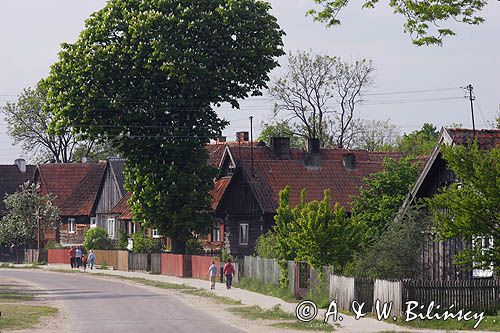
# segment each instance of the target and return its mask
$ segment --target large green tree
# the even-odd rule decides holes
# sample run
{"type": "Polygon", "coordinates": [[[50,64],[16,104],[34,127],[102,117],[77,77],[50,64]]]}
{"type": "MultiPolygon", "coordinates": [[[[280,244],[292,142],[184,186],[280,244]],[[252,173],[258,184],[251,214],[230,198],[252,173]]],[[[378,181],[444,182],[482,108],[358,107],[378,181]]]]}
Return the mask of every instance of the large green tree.
{"type": "Polygon", "coordinates": [[[105,149],[104,145],[96,145],[94,141],[88,141],[82,140],[68,128],[64,132],[56,133],[52,133],[49,128],[50,123],[54,118],[54,111],[46,107],[47,87],[43,79],[33,88],[26,88],[19,96],[17,102],[13,103],[7,103],[3,110],[8,127],[8,132],[16,144],[20,143],[24,151],[30,155],[37,162],[44,163],[50,161],[58,163],[66,163],[78,161],[83,157],[105,157],[110,156],[110,151],[105,149]]]}
{"type": "Polygon", "coordinates": [[[277,121],[268,123],[262,123],[262,130],[257,140],[259,141],[261,140],[270,146],[271,138],[274,137],[290,137],[290,147],[304,147],[304,141],[301,137],[300,133],[296,133],[292,126],[288,122],[284,120],[277,121]]]}
{"type": "Polygon", "coordinates": [[[367,241],[370,243],[374,241],[386,230],[388,226],[394,219],[404,201],[405,198],[418,176],[420,171],[419,163],[409,158],[402,158],[398,160],[390,158],[386,158],[383,163],[383,170],[372,175],[364,180],[365,185],[360,190],[359,194],[352,201],[353,218],[361,221],[367,225],[367,241]]]}
{"type": "MultiPolygon", "coordinates": [[[[455,35],[455,32],[445,24],[449,21],[461,22],[465,24],[474,25],[480,24],[485,20],[477,15],[487,3],[487,0],[459,0],[455,1],[441,0],[420,1],[416,0],[409,0],[405,1],[389,1],[389,5],[396,14],[401,15],[405,18],[404,29],[405,33],[409,33],[415,45],[442,45],[444,37],[455,35]]],[[[315,20],[326,23],[329,26],[341,24],[338,16],[342,9],[349,4],[349,0],[313,0],[315,4],[319,4],[319,8],[309,10],[308,13],[313,15],[315,20]]],[[[362,8],[367,9],[371,9],[378,5],[379,0],[364,0],[362,3],[362,8]]]]}
{"type": "Polygon", "coordinates": [[[364,59],[349,62],[334,56],[315,54],[311,51],[300,51],[288,54],[288,65],[285,74],[273,83],[269,90],[270,95],[276,100],[274,113],[286,117],[289,124],[295,132],[306,138],[316,138],[320,140],[321,146],[328,146],[335,145],[341,148],[350,148],[359,129],[359,120],[356,116],[356,108],[363,100],[363,95],[373,82],[374,67],[371,61],[364,59]]]}
{"type": "Polygon", "coordinates": [[[439,136],[439,132],[433,124],[429,123],[424,123],[423,127],[419,130],[416,130],[408,134],[404,134],[400,141],[398,150],[412,156],[426,155],[430,155],[437,143],[437,140],[439,136]]]}
{"type": "Polygon", "coordinates": [[[489,150],[481,149],[476,142],[469,145],[441,146],[441,151],[448,166],[455,174],[458,181],[444,188],[440,193],[429,199],[428,203],[434,218],[434,229],[441,239],[460,237],[467,241],[475,240],[475,246],[460,253],[456,259],[458,264],[464,264],[469,267],[488,268],[492,262],[497,272],[500,272],[500,147],[489,150]],[[488,245],[483,248],[482,239],[488,240],[488,245]]]}
{"type": "Polygon", "coordinates": [[[38,226],[40,226],[40,240],[43,240],[43,230],[57,227],[60,223],[58,207],[53,206],[51,202],[52,199],[50,195],[44,195],[40,194],[40,187],[36,184],[27,182],[20,187],[15,193],[6,195],[4,201],[8,213],[0,220],[0,244],[5,245],[9,245],[14,244],[19,247],[27,247],[34,248],[37,244],[37,236],[38,226]]]}
{"type": "Polygon", "coordinates": [[[105,7],[92,15],[75,43],[62,45],[58,62],[53,65],[49,79],[49,105],[58,112],[52,128],[56,131],[69,125],[87,138],[111,140],[121,155],[127,159],[126,177],[128,190],[132,193],[130,205],[136,219],[158,229],[158,233],[173,238],[173,251],[183,253],[185,242],[196,232],[205,232],[210,225],[211,200],[208,192],[213,186],[214,169],[207,164],[208,154],[204,148],[210,139],[217,138],[227,123],[219,118],[212,106],[228,101],[233,107],[239,107],[238,100],[251,95],[259,95],[261,89],[266,87],[269,72],[278,65],[276,58],[282,54],[282,32],[275,18],[269,13],[270,4],[255,0],[152,0],[148,1],[126,0],[110,0],[105,7]]]}

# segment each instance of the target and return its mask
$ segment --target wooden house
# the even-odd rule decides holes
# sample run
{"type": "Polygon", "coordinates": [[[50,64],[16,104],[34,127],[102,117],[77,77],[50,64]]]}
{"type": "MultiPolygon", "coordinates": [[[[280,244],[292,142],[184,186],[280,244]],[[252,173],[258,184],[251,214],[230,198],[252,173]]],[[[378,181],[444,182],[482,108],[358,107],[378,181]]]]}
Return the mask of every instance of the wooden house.
{"type": "MultiPolygon", "coordinates": [[[[440,149],[440,144],[452,145],[465,144],[474,139],[474,133],[471,129],[451,128],[442,128],[439,136],[438,143],[427,160],[425,165],[415,184],[408,195],[403,205],[402,210],[403,211],[412,204],[420,199],[431,197],[435,194],[442,188],[454,182],[458,181],[453,171],[449,169],[445,161],[442,157],[440,149]]],[[[421,255],[422,278],[432,280],[448,280],[471,279],[477,277],[491,277],[493,273],[491,270],[464,270],[454,264],[454,258],[457,253],[471,246],[473,240],[467,239],[463,239],[459,237],[445,241],[437,242],[433,233],[428,230],[426,240],[421,255]]],[[[481,149],[490,149],[500,145],[500,130],[496,129],[490,130],[476,130],[475,136],[481,149]]]]}
{"type": "Polygon", "coordinates": [[[34,176],[34,181],[40,184],[40,189],[42,194],[51,194],[53,198],[53,205],[60,209],[61,224],[58,230],[46,230],[44,233],[46,241],[52,240],[60,242],[63,246],[80,245],[83,243],[84,233],[95,221],[96,197],[101,185],[103,174],[106,167],[105,161],[98,163],[78,163],[56,164],[45,164],[37,166],[34,176]]]}
{"type": "Polygon", "coordinates": [[[13,165],[0,165],[0,219],[7,214],[6,208],[4,203],[4,199],[7,194],[12,194],[19,190],[20,186],[26,182],[32,180],[33,178],[35,167],[34,165],[27,165],[24,159],[16,159],[13,165]]]}
{"type": "Polygon", "coordinates": [[[97,197],[96,214],[96,225],[105,229],[112,240],[118,240],[118,229],[123,229],[118,220],[118,214],[114,213],[113,209],[120,201],[126,195],[126,191],[124,187],[124,159],[115,158],[107,159],[107,164],[103,179],[102,184],[97,197]]]}
{"type": "Polygon", "coordinates": [[[213,207],[216,220],[211,241],[216,243],[224,241],[232,256],[241,256],[254,254],[255,244],[258,237],[269,230],[274,224],[274,217],[278,206],[279,192],[287,186],[291,187],[291,205],[299,203],[300,191],[305,187],[308,200],[322,200],[325,189],[332,189],[332,203],[339,203],[350,213],[351,196],[356,195],[363,184],[363,179],[371,174],[382,170],[384,157],[401,158],[401,153],[377,153],[358,150],[336,149],[320,149],[318,140],[309,140],[307,149],[291,148],[289,138],[273,138],[269,147],[261,142],[253,146],[227,146],[220,163],[220,174],[215,183],[213,207]],[[219,235],[217,241],[213,235],[219,235]]]}

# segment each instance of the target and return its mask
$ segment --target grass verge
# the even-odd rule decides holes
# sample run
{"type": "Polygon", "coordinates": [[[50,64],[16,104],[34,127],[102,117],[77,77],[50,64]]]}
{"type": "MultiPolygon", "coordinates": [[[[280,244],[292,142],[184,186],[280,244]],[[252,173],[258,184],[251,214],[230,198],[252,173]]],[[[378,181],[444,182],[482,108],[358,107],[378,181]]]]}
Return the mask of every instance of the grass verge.
{"type": "Polygon", "coordinates": [[[278,287],[272,284],[266,284],[257,280],[249,278],[240,278],[237,284],[235,284],[236,287],[248,290],[262,294],[277,297],[285,301],[290,302],[298,302],[296,298],[294,298],[291,292],[288,288],[284,288],[278,287]]]}
{"type": "Polygon", "coordinates": [[[329,332],[334,331],[334,327],[330,325],[316,320],[309,322],[302,322],[298,321],[294,322],[283,322],[271,324],[272,327],[281,328],[289,330],[299,330],[303,331],[305,330],[312,331],[316,331],[329,332]]]}
{"type": "Polygon", "coordinates": [[[191,289],[185,289],[181,290],[182,293],[187,294],[203,297],[209,298],[210,299],[217,303],[223,304],[234,305],[241,305],[241,301],[237,300],[227,297],[217,295],[204,289],[193,288],[191,289]]]}
{"type": "Polygon", "coordinates": [[[296,319],[294,315],[290,313],[284,311],[277,305],[271,309],[265,310],[257,306],[240,307],[227,309],[232,313],[247,319],[255,320],[256,319],[281,320],[292,320],[296,319]]]}
{"type": "Polygon", "coordinates": [[[58,311],[56,308],[47,306],[39,306],[20,304],[1,304],[0,330],[9,329],[24,329],[32,327],[38,323],[41,317],[53,315],[58,311]]]}

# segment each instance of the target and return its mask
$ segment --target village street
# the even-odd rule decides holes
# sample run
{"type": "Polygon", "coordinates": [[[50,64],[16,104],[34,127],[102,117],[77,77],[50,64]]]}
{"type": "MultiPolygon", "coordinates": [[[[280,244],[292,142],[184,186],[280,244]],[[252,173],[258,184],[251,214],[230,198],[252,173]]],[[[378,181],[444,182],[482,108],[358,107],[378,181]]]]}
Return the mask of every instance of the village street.
{"type": "Polygon", "coordinates": [[[223,321],[212,314],[203,312],[195,305],[188,305],[185,300],[169,291],[160,290],[156,292],[151,288],[142,287],[103,279],[98,279],[80,274],[68,274],[52,272],[42,272],[19,270],[1,270],[0,275],[4,277],[28,281],[37,285],[42,289],[41,293],[46,292],[54,297],[56,301],[60,301],[67,320],[68,331],[77,332],[193,332],[202,330],[206,332],[242,332],[236,327],[231,325],[230,321],[223,321]]]}

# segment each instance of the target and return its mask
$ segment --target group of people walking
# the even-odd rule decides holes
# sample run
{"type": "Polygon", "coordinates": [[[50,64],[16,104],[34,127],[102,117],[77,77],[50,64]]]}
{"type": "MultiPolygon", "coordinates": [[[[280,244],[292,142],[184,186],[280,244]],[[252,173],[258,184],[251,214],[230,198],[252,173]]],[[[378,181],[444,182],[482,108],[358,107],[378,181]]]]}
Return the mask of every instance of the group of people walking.
{"type": "MultiPolygon", "coordinates": [[[[228,259],[222,270],[222,275],[225,276],[226,280],[226,287],[227,289],[231,289],[232,281],[235,271],[234,267],[231,262],[231,259],[228,259]]],[[[208,270],[207,275],[209,276],[210,286],[212,290],[215,289],[217,273],[217,268],[214,261],[212,261],[212,263],[208,270]]]]}
{"type": "Polygon", "coordinates": [[[79,269],[81,265],[85,271],[87,267],[87,263],[88,264],[90,269],[92,270],[93,269],[96,256],[93,250],[90,250],[88,257],[86,256],[85,255],[80,247],[72,247],[69,251],[70,263],[71,269],[75,268],[79,269]]]}

